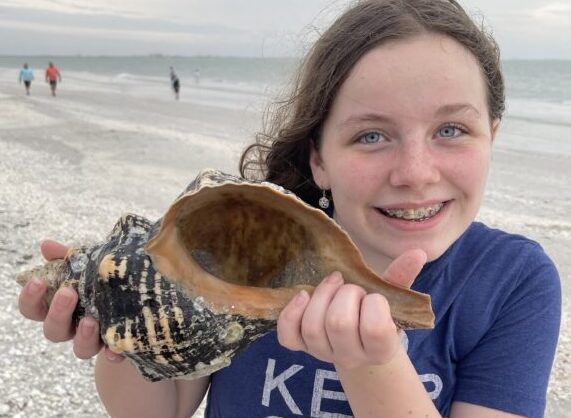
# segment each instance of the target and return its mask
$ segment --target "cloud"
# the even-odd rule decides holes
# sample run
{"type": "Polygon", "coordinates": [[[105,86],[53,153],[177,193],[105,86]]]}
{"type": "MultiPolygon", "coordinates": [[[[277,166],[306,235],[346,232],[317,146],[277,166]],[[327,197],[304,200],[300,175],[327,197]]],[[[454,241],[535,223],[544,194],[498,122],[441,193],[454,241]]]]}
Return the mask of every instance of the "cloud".
{"type": "Polygon", "coordinates": [[[545,5],[535,9],[530,12],[530,16],[534,19],[543,22],[552,24],[557,23],[565,25],[569,28],[569,23],[571,20],[571,4],[566,4],[557,2],[545,5]]]}
{"type": "MultiPolygon", "coordinates": [[[[149,51],[170,54],[192,55],[197,54],[256,56],[300,55],[322,29],[349,4],[351,0],[150,0],[0,0],[0,36],[10,42],[0,42],[0,54],[11,54],[24,53],[43,53],[48,47],[53,53],[112,54],[144,54],[149,51]]],[[[571,37],[571,5],[565,0],[460,0],[467,10],[475,12],[477,21],[481,13],[485,18],[484,23],[492,29],[506,57],[514,58],[555,57],[571,59],[569,41],[571,37]]]]}
{"type": "Polygon", "coordinates": [[[498,42],[504,58],[515,59],[571,59],[571,43],[567,40],[571,39],[571,4],[564,0],[501,0],[461,0],[463,5],[469,4],[468,11],[477,11],[484,16],[486,26],[491,29],[495,38],[498,42]]]}
{"type": "Polygon", "coordinates": [[[571,5],[563,3],[552,3],[535,9],[534,13],[538,16],[553,17],[562,14],[571,14],[571,5]]]}
{"type": "MultiPolygon", "coordinates": [[[[218,0],[165,0],[161,3],[155,0],[97,0],[97,8],[86,5],[86,0],[0,0],[0,33],[7,34],[12,43],[0,43],[0,54],[23,53],[18,45],[27,44],[26,51],[34,49],[33,45],[38,44],[38,54],[46,50],[44,38],[53,39],[51,50],[66,53],[71,50],[83,54],[115,54],[143,54],[147,51],[186,55],[203,54],[286,56],[296,55],[303,47],[303,41],[309,37],[301,30],[318,13],[308,13],[304,20],[301,4],[304,0],[292,0],[292,12],[282,13],[280,8],[287,8],[283,5],[268,5],[266,1],[252,0],[245,6],[234,1],[218,0]],[[252,14],[252,7],[260,2],[265,5],[252,14]],[[121,5],[121,9],[106,4],[112,1],[121,5]],[[142,44],[133,46],[136,41],[142,44]],[[133,7],[136,2],[139,8],[133,7]],[[160,7],[160,12],[154,10],[160,7]]],[[[311,0],[315,9],[325,0],[311,0]]]]}
{"type": "Polygon", "coordinates": [[[288,42],[287,32],[277,36],[261,33],[249,28],[244,29],[218,24],[184,23],[160,19],[135,18],[102,14],[94,15],[81,15],[35,9],[9,8],[0,6],[0,37],[12,40],[8,43],[0,43],[0,54],[65,54],[124,55],[158,53],[177,55],[199,55],[276,56],[291,55],[292,42],[288,42]]]}
{"type": "Polygon", "coordinates": [[[36,32],[47,34],[54,34],[71,36],[76,37],[92,37],[103,40],[115,40],[119,39],[126,40],[153,41],[153,42],[164,41],[175,43],[192,43],[212,37],[212,33],[208,35],[181,31],[158,31],[135,29],[121,29],[101,28],[69,25],[63,26],[56,24],[6,20],[0,20],[0,28],[7,29],[36,32]]]}
{"type": "Polygon", "coordinates": [[[30,11],[67,14],[74,15],[110,15],[137,18],[142,18],[150,16],[136,9],[130,9],[122,7],[118,7],[119,2],[110,2],[107,0],[98,0],[98,6],[94,6],[92,1],[88,3],[82,0],[0,0],[0,7],[20,9],[25,9],[30,11]]]}

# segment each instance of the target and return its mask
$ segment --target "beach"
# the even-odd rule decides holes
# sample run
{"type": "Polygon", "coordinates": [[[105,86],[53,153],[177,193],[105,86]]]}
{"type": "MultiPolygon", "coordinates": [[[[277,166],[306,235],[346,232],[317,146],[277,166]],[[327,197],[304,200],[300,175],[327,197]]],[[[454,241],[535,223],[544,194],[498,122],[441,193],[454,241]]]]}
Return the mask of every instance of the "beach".
{"type": "MultiPolygon", "coordinates": [[[[74,357],[70,343],[52,344],[43,337],[41,324],[24,319],[18,312],[17,297],[20,289],[14,278],[19,271],[42,262],[38,243],[45,238],[53,238],[68,244],[95,242],[104,238],[122,214],[132,212],[156,220],[202,168],[213,168],[236,174],[241,152],[261,125],[262,111],[270,96],[264,89],[226,89],[206,83],[183,82],[180,101],[174,100],[167,80],[95,75],[83,72],[63,72],[64,79],[55,98],[50,96],[48,87],[37,74],[29,98],[17,82],[17,69],[0,67],[0,280],[6,287],[0,298],[0,417],[29,418],[99,418],[107,416],[97,397],[93,377],[94,360],[82,361],[74,357]]],[[[571,103],[556,104],[542,103],[530,110],[528,101],[513,99],[494,147],[492,166],[487,191],[479,219],[494,227],[525,235],[539,242],[557,265],[562,280],[564,309],[561,336],[549,390],[547,418],[567,418],[571,409],[571,218],[571,117],[565,111],[571,103]]]]}

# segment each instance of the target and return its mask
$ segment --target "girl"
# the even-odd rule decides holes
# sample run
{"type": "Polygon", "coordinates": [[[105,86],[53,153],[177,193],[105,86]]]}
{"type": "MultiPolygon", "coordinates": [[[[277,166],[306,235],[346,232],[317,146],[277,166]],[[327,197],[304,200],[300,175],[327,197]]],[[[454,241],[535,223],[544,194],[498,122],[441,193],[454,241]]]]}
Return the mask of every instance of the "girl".
{"type": "MultiPolygon", "coordinates": [[[[559,330],[561,302],[559,277],[551,261],[535,241],[489,228],[475,220],[483,195],[494,140],[504,108],[504,90],[498,50],[493,40],[472,21],[454,0],[367,0],[352,6],[323,34],[306,57],[291,96],[275,113],[267,130],[243,154],[240,168],[245,177],[261,177],[290,189],[311,205],[330,203],[327,212],[349,233],[370,266],[378,273],[396,283],[431,295],[437,323],[434,329],[399,332],[392,321],[387,301],[380,295],[368,295],[358,286],[346,284],[336,271],[324,278],[311,297],[301,291],[282,312],[276,331],[255,342],[228,367],[197,381],[145,382],[130,365],[103,349],[96,364],[96,382],[102,400],[113,417],[190,417],[209,387],[207,417],[435,417],[472,418],[543,417],[546,390],[559,330]]],[[[97,323],[91,318],[83,318],[77,331],[71,328],[71,315],[78,296],[70,289],[60,289],[48,311],[39,301],[46,287],[41,281],[26,287],[20,296],[20,309],[26,317],[44,321],[45,336],[54,342],[74,338],[74,351],[79,358],[90,358],[100,350],[97,323]]],[[[46,258],[62,257],[65,248],[51,241],[41,246],[46,258]]]]}

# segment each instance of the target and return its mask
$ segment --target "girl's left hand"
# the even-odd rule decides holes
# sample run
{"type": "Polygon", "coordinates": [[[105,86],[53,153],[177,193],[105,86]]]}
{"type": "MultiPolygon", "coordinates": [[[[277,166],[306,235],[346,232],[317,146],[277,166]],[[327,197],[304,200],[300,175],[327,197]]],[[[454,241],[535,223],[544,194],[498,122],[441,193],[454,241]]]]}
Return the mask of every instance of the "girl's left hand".
{"type": "MultiPolygon", "coordinates": [[[[279,343],[290,350],[304,351],[320,360],[332,363],[346,369],[350,369],[370,365],[386,364],[392,360],[400,346],[400,336],[392,319],[388,302],[384,296],[375,293],[367,294],[362,287],[352,284],[345,284],[340,272],[334,272],[325,278],[316,288],[311,297],[305,290],[296,295],[282,311],[278,320],[277,330],[279,343]]],[[[423,250],[407,250],[391,263],[382,276],[385,280],[400,286],[410,287],[426,262],[427,256],[423,250]]]]}

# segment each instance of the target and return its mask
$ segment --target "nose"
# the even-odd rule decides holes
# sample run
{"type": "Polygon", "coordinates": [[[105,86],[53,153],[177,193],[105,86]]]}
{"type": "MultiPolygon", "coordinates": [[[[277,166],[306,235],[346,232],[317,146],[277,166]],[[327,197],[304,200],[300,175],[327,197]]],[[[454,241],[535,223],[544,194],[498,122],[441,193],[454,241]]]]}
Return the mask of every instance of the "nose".
{"type": "Polygon", "coordinates": [[[415,190],[419,190],[428,185],[436,183],[440,180],[440,172],[438,168],[438,161],[435,154],[428,141],[422,138],[407,138],[401,141],[396,148],[389,179],[392,186],[397,187],[407,187],[415,190]]]}

